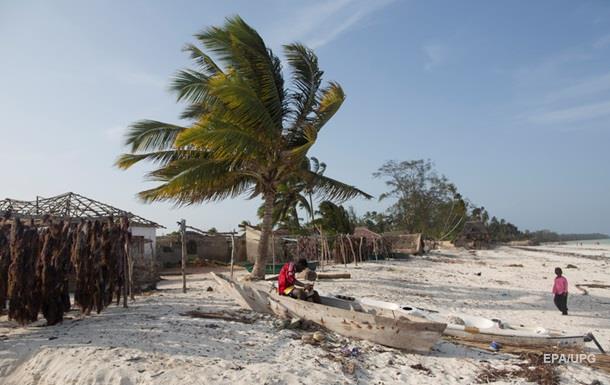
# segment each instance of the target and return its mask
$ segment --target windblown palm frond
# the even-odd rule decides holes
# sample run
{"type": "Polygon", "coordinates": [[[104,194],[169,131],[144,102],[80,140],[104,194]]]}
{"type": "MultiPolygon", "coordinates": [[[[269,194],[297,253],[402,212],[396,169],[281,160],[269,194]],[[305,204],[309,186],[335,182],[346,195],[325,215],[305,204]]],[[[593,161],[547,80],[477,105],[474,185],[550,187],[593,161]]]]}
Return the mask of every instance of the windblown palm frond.
{"type": "Polygon", "coordinates": [[[359,196],[368,199],[372,198],[372,196],[357,188],[334,179],[311,172],[307,172],[308,178],[311,178],[313,186],[313,193],[320,199],[341,203],[359,196]]]}

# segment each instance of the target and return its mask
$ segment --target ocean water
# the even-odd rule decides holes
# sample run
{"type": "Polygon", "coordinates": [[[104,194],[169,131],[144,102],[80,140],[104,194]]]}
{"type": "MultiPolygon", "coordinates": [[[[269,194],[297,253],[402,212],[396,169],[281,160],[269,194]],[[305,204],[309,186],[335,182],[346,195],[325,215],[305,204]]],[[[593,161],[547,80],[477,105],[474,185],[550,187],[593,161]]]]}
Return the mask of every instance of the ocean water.
{"type": "Polygon", "coordinates": [[[610,239],[600,239],[598,240],[588,240],[576,241],[572,241],[566,242],[566,244],[571,245],[576,245],[581,243],[584,245],[598,245],[596,244],[603,245],[610,245],[610,239]]]}

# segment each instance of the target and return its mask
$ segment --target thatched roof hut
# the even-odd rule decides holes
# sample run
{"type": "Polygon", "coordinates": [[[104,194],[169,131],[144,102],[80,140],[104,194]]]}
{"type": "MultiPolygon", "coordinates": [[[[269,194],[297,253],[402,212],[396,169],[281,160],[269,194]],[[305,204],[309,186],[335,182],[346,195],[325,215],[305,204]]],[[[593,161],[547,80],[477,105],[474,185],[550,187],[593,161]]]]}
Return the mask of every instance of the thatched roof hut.
{"type": "Polygon", "coordinates": [[[489,248],[491,245],[491,237],[484,223],[480,221],[469,221],[465,223],[461,232],[454,241],[455,246],[471,249],[480,249],[489,248]]]}
{"type": "Polygon", "coordinates": [[[391,251],[393,254],[414,255],[420,255],[424,253],[424,246],[423,235],[420,233],[408,234],[398,231],[394,231],[392,232],[386,232],[382,234],[383,239],[391,246],[391,251]]]}

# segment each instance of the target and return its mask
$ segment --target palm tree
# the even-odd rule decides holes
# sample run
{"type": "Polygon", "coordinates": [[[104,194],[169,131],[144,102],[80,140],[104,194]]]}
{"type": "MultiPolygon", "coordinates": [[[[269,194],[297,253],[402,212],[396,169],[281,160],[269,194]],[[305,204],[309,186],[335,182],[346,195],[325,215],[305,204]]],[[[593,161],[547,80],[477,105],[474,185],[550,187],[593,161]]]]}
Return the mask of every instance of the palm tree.
{"type": "MultiPolygon", "coordinates": [[[[315,208],[313,202],[313,192],[317,178],[312,178],[305,180],[296,177],[290,179],[278,186],[274,205],[273,218],[273,224],[283,223],[284,225],[288,224],[291,229],[300,230],[301,228],[298,215],[298,207],[302,208],[309,215],[311,225],[314,220],[315,208]]],[[[322,175],[326,168],[326,164],[320,161],[315,157],[310,157],[307,166],[310,171],[318,175],[322,175]]],[[[264,204],[259,207],[258,213],[261,218],[264,216],[264,204]]]]}
{"type": "Polygon", "coordinates": [[[323,200],[343,201],[358,196],[371,197],[357,188],[311,171],[308,166],[307,153],[316,141],[319,131],[337,112],[345,97],[342,88],[334,81],[322,87],[322,72],[318,67],[318,61],[314,52],[297,42],[283,47],[291,74],[291,86],[285,87],[280,60],[265,44],[259,34],[238,16],[227,19],[223,27],[211,27],[195,35],[202,48],[191,43],[184,48],[196,64],[196,69],[186,69],[177,73],[172,85],[178,100],[188,104],[180,118],[189,120],[184,126],[149,120],[138,121],[131,126],[126,138],[130,151],[118,159],[117,166],[126,169],[141,161],[150,161],[158,167],[147,174],[148,179],[160,183],[156,187],[138,193],[144,202],[171,201],[178,205],[187,205],[247,195],[250,199],[261,195],[265,204],[258,254],[252,274],[253,278],[263,278],[272,224],[272,214],[278,186],[290,180],[301,180],[313,186],[312,191],[323,200]],[[213,59],[206,50],[218,60],[213,59]]]}

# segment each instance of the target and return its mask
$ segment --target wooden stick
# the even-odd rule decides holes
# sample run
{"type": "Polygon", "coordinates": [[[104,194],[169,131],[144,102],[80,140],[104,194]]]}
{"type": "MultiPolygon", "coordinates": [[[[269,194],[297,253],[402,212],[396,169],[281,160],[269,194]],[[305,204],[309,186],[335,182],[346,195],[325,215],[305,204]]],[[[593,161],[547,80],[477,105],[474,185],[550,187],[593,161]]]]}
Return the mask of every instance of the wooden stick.
{"type": "Polygon", "coordinates": [[[341,235],[339,235],[337,239],[340,243],[340,249],[342,256],[344,264],[344,267],[347,268],[347,265],[345,251],[345,246],[343,240],[343,236],[341,235]]]}
{"type": "Polygon", "coordinates": [[[350,248],[352,252],[353,257],[355,266],[358,266],[357,258],[355,252],[351,238],[351,236],[350,235],[346,235],[350,248]]]}
{"type": "Polygon", "coordinates": [[[318,273],[317,275],[317,279],[349,279],[351,278],[351,274],[349,273],[318,273]]]}
{"type": "Polygon", "coordinates": [[[186,222],[183,218],[180,223],[181,241],[181,271],[182,275],[183,293],[187,293],[186,278],[186,249],[186,222]]]}
{"type": "Polygon", "coordinates": [[[234,262],[235,246],[234,235],[232,232],[231,237],[231,243],[232,247],[231,254],[230,275],[231,279],[233,279],[234,262]]]}
{"type": "Polygon", "coordinates": [[[128,247],[127,256],[128,265],[129,285],[129,296],[132,301],[135,300],[133,289],[133,275],[134,263],[133,256],[131,253],[131,247],[128,247]]]}
{"type": "Polygon", "coordinates": [[[123,275],[124,275],[122,292],[123,290],[123,307],[126,308],[128,307],[127,302],[129,280],[128,265],[129,243],[129,235],[127,234],[128,230],[128,224],[122,227],[124,232],[125,241],[124,245],[123,268],[123,275]]]}

